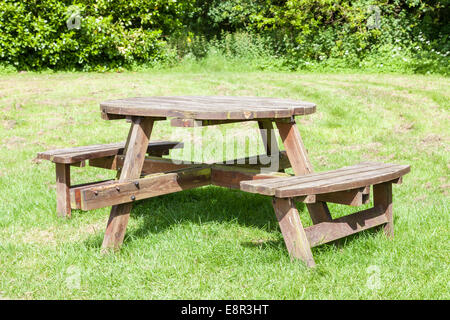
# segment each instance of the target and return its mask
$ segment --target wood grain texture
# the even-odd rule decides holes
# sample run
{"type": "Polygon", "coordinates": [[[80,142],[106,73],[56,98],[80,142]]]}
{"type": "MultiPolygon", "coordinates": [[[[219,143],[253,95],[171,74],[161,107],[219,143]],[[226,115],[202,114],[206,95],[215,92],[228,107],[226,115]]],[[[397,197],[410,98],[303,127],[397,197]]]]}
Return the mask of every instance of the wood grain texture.
{"type": "MultiPolygon", "coordinates": [[[[163,172],[167,172],[179,169],[197,166],[203,164],[201,163],[183,161],[176,159],[170,159],[150,156],[145,158],[142,170],[142,174],[147,174],[163,172]]],[[[263,171],[268,171],[273,163],[277,159],[264,155],[257,155],[248,157],[229,160],[223,162],[211,163],[206,164],[215,164],[236,167],[253,169],[263,171]]],[[[124,155],[116,155],[118,156],[102,157],[104,158],[93,159],[88,162],[90,166],[113,170],[119,170],[123,165],[124,159],[124,155]]],[[[283,151],[278,154],[277,170],[283,170],[290,167],[289,161],[284,151],[283,151]]]]}
{"type": "Polygon", "coordinates": [[[100,104],[101,111],[104,119],[110,118],[114,118],[114,115],[130,116],[161,117],[173,117],[183,119],[210,120],[245,120],[274,118],[288,118],[297,115],[303,115],[315,112],[315,104],[298,100],[255,97],[208,96],[175,96],[169,97],[165,97],[139,97],[105,101],[100,104]]]}
{"type": "Polygon", "coordinates": [[[288,118],[284,118],[270,119],[271,118],[258,119],[254,118],[249,120],[247,119],[240,119],[218,120],[198,120],[192,119],[172,118],[170,121],[170,125],[173,127],[182,127],[186,128],[193,127],[197,127],[212,126],[226,124],[242,122],[251,121],[264,122],[269,121],[273,121],[275,120],[283,122],[289,122],[292,120],[292,116],[288,118]]]}
{"type": "Polygon", "coordinates": [[[266,151],[266,154],[270,156],[271,155],[279,153],[278,143],[277,142],[274,128],[272,123],[273,122],[269,120],[267,121],[258,121],[258,126],[260,130],[261,137],[266,151]]]}
{"type": "MultiPolygon", "coordinates": [[[[186,161],[187,162],[178,161],[174,161],[171,159],[166,159],[155,157],[146,157],[143,164],[142,169],[142,174],[150,174],[155,173],[168,172],[180,169],[194,167],[200,165],[195,163],[186,161]]],[[[124,166],[124,156],[117,156],[116,161],[117,168],[120,169],[124,166]]]]}
{"type": "Polygon", "coordinates": [[[118,182],[115,180],[106,180],[102,181],[87,183],[76,185],[70,187],[70,198],[71,208],[74,209],[81,209],[81,192],[84,190],[97,186],[102,186],[115,183],[118,182]]]}
{"type": "Polygon", "coordinates": [[[379,206],[383,208],[383,214],[386,216],[387,222],[384,229],[385,233],[388,237],[393,238],[394,236],[393,212],[392,209],[392,183],[388,182],[380,184],[373,186],[374,200],[374,206],[379,206]]]}
{"type": "Polygon", "coordinates": [[[135,179],[125,182],[119,182],[116,180],[109,180],[78,185],[70,187],[70,201],[72,209],[90,210],[94,209],[148,198],[211,184],[224,187],[239,189],[239,183],[243,180],[264,179],[290,175],[278,172],[267,173],[263,173],[258,169],[252,169],[235,166],[225,165],[207,165],[191,164],[186,168],[178,167],[170,172],[146,175],[140,179],[135,179]],[[131,200],[131,196],[134,196],[134,200],[131,200]],[[137,182],[139,187],[134,184],[137,182]]]}
{"type": "Polygon", "coordinates": [[[379,225],[387,223],[388,221],[381,206],[377,206],[372,208],[339,218],[333,220],[329,222],[324,222],[305,228],[306,236],[311,247],[317,246],[326,243],[342,238],[379,225]]]}
{"type": "MultiPolygon", "coordinates": [[[[36,154],[38,159],[42,159],[49,160],[56,163],[74,164],[81,161],[93,159],[122,154],[125,146],[125,142],[118,142],[120,143],[101,144],[62,149],[50,150],[36,154]]],[[[164,141],[156,140],[148,143],[147,149],[147,153],[159,155],[171,149],[183,148],[183,143],[172,141],[164,141]]]]}
{"type": "Polygon", "coordinates": [[[314,267],[315,264],[307,237],[304,229],[300,220],[299,214],[292,199],[287,199],[273,198],[273,205],[275,212],[286,246],[291,257],[300,259],[304,261],[308,267],[314,267]]]}
{"type": "MultiPolygon", "coordinates": [[[[198,164],[193,163],[186,161],[174,161],[171,159],[150,156],[145,158],[144,163],[142,169],[142,174],[147,174],[167,172],[184,168],[198,166],[198,164]]],[[[112,170],[116,170],[120,171],[124,163],[125,158],[122,154],[117,156],[106,157],[90,160],[89,163],[90,166],[102,168],[112,170]]]]}
{"type": "Polygon", "coordinates": [[[70,218],[71,216],[70,191],[70,165],[56,163],[56,192],[57,208],[57,212],[58,216],[70,218]]]}
{"type": "MultiPolygon", "coordinates": [[[[127,147],[124,164],[121,171],[119,182],[123,182],[134,179],[139,178],[144,161],[146,152],[154,122],[151,118],[145,118],[133,117],[130,130],[131,131],[128,137],[127,147]]],[[[110,248],[118,249],[122,244],[129,218],[132,206],[132,203],[124,203],[126,204],[114,205],[111,209],[110,216],[108,221],[102,246],[104,252],[105,251],[110,248]]]]}
{"type": "MultiPolygon", "coordinates": [[[[299,178],[299,179],[284,180],[272,181],[257,183],[248,184],[249,192],[255,192],[265,194],[264,192],[269,192],[265,195],[274,195],[274,191],[266,190],[266,184],[270,184],[272,188],[295,186],[301,183],[307,183],[330,178],[339,177],[339,176],[364,172],[370,167],[375,168],[375,169],[379,167],[378,163],[363,162],[355,165],[343,167],[338,169],[329,171],[312,173],[306,175],[300,176],[295,176],[299,178]]],[[[381,164],[382,168],[385,164],[381,164]]]]}
{"type": "Polygon", "coordinates": [[[305,148],[299,131],[295,123],[296,122],[288,123],[280,122],[276,122],[277,127],[285,148],[288,157],[291,163],[291,165],[294,171],[295,175],[305,175],[313,172],[309,159],[306,148],[305,148]]]}
{"type": "MultiPolygon", "coordinates": [[[[269,156],[265,154],[229,160],[224,161],[223,165],[227,165],[251,169],[275,171],[282,171],[287,168],[291,168],[291,165],[285,151],[281,151],[273,154],[269,156]]],[[[217,162],[216,164],[221,165],[222,163],[217,162]]]]}
{"type": "Polygon", "coordinates": [[[347,205],[352,206],[358,206],[369,203],[369,193],[365,190],[370,190],[369,186],[363,188],[359,188],[341,191],[315,195],[307,195],[295,197],[294,198],[295,201],[306,203],[328,202],[347,205]]]}
{"type": "MultiPolygon", "coordinates": [[[[308,156],[306,148],[304,146],[301,136],[294,119],[290,123],[280,122],[276,122],[279,132],[287,153],[291,165],[296,176],[301,176],[313,173],[313,169],[308,156]]],[[[326,203],[322,202],[307,204],[307,209],[314,224],[325,221],[330,221],[332,218],[326,203]]]]}
{"type": "Polygon", "coordinates": [[[281,178],[269,179],[262,181],[241,182],[241,189],[245,191],[280,197],[293,197],[314,194],[321,194],[359,188],[394,180],[406,174],[410,171],[410,166],[404,165],[377,163],[362,163],[356,165],[326,172],[316,173],[304,176],[298,176],[286,178],[281,178]]]}
{"type": "Polygon", "coordinates": [[[368,193],[364,192],[370,187],[362,187],[364,188],[359,188],[341,191],[322,194],[318,194],[316,197],[317,201],[334,203],[347,205],[352,206],[358,206],[369,203],[368,202],[369,197],[367,197],[368,193]]]}
{"type": "Polygon", "coordinates": [[[173,127],[182,127],[186,128],[191,127],[199,127],[210,126],[226,124],[248,121],[248,120],[239,119],[237,120],[202,120],[188,119],[175,118],[171,119],[170,124],[173,127]]]}
{"type": "Polygon", "coordinates": [[[208,167],[201,167],[195,168],[184,169],[177,172],[162,174],[156,174],[138,179],[134,179],[124,182],[120,182],[95,186],[81,190],[81,210],[89,210],[126,203],[149,198],[203,186],[211,184],[211,169],[208,167]]]}
{"type": "Polygon", "coordinates": [[[276,190],[275,194],[280,197],[285,197],[309,194],[318,194],[334,192],[362,187],[368,185],[372,185],[377,184],[395,179],[409,172],[409,166],[391,166],[393,167],[379,168],[376,170],[369,170],[357,174],[341,176],[313,182],[302,184],[299,189],[295,186],[281,187],[276,190]]]}
{"type": "Polygon", "coordinates": [[[213,165],[211,168],[211,184],[218,186],[225,187],[233,189],[239,189],[241,181],[264,179],[283,176],[289,176],[288,174],[277,172],[266,172],[262,173],[260,169],[252,169],[233,166],[217,165],[213,165]]]}

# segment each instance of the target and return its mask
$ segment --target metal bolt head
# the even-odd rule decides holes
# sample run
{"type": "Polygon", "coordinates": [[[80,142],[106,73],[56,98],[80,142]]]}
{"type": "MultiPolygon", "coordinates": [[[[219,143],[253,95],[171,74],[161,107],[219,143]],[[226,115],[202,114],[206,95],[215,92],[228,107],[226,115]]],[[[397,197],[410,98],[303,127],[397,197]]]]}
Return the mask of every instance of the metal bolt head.
{"type": "Polygon", "coordinates": [[[139,182],[137,181],[133,183],[136,185],[134,186],[139,187],[139,182]]]}
{"type": "Polygon", "coordinates": [[[131,200],[135,201],[133,200],[135,200],[135,196],[133,194],[131,197],[131,200]]]}

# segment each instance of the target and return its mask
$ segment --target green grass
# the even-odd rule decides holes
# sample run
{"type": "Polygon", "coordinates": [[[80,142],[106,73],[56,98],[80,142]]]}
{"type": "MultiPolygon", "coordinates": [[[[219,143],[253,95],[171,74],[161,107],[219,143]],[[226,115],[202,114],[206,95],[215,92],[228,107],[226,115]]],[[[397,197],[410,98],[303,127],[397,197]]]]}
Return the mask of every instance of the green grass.
{"type": "MultiPolygon", "coordinates": [[[[449,299],[449,201],[450,79],[438,76],[335,74],[217,71],[199,68],[190,70],[114,73],[7,74],[0,77],[0,297],[26,299],[83,299],[87,298],[126,299],[260,299],[449,299]],[[290,261],[271,206],[270,198],[217,187],[207,187],[140,201],[133,209],[123,248],[116,254],[100,255],[100,247],[110,208],[87,212],[75,211],[71,220],[56,218],[54,167],[50,162],[33,160],[37,152],[53,148],[121,141],[127,137],[128,124],[123,121],[105,121],[100,119],[99,104],[103,100],[140,95],[249,95],[294,98],[315,102],[318,106],[316,114],[298,118],[299,127],[315,170],[320,171],[369,160],[384,161],[411,165],[411,173],[404,177],[404,184],[393,187],[394,203],[395,239],[390,241],[380,231],[367,231],[346,239],[342,246],[324,245],[312,249],[318,267],[309,269],[299,262],[290,261]]],[[[153,139],[183,139],[188,150],[196,141],[196,134],[210,134],[204,129],[173,129],[164,121],[155,126],[153,139]]],[[[115,173],[87,167],[73,169],[73,184],[113,177],[115,173]]],[[[213,159],[220,151],[213,137],[217,133],[238,134],[243,126],[237,123],[212,131],[212,138],[206,140],[204,160],[213,159]]],[[[252,133],[251,141],[260,145],[256,124],[248,123],[244,128],[252,133]]],[[[353,209],[330,204],[334,217],[350,213],[353,209]]],[[[302,219],[308,226],[311,222],[305,209],[300,206],[302,219]]],[[[245,147],[238,149],[238,156],[245,156],[245,147]]]]}

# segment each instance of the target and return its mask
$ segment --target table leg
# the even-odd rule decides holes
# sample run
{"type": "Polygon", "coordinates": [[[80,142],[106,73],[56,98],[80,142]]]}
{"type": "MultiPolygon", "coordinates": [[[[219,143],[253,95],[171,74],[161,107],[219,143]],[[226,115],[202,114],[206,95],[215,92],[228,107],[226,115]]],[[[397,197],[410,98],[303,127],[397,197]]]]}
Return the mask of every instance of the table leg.
{"type": "MultiPolygon", "coordinates": [[[[123,152],[124,156],[127,152],[130,141],[130,137],[131,137],[133,131],[132,128],[133,126],[131,125],[124,148],[123,152]]],[[[120,167],[117,169],[116,176],[116,180],[120,179],[121,171],[122,171],[120,167]]]]}
{"type": "Polygon", "coordinates": [[[299,214],[292,199],[288,198],[273,198],[273,205],[285,242],[286,246],[291,257],[301,259],[310,267],[314,267],[315,263],[312,254],[309,242],[299,217],[299,214]]]}
{"type": "Polygon", "coordinates": [[[274,154],[278,156],[279,152],[275,134],[273,126],[272,121],[268,120],[266,121],[258,121],[258,124],[263,142],[266,152],[268,156],[274,155],[274,154]]]}
{"type": "Polygon", "coordinates": [[[384,228],[385,233],[388,237],[393,238],[394,236],[393,214],[392,207],[392,182],[384,182],[386,183],[378,184],[373,186],[374,206],[381,205],[388,221],[384,228]]]}
{"type": "Polygon", "coordinates": [[[57,206],[57,210],[58,216],[69,218],[71,217],[70,189],[70,165],[68,164],[55,163],[56,167],[56,190],[57,206]]]}
{"type": "MultiPolygon", "coordinates": [[[[124,162],[120,174],[119,183],[133,179],[139,178],[145,158],[147,148],[154,121],[152,118],[137,117],[133,117],[129,135],[126,145],[125,156],[124,162]]],[[[122,245],[132,206],[132,202],[128,203],[112,206],[102,246],[103,250],[104,251],[111,248],[117,249],[122,245]]]]}
{"type": "MultiPolygon", "coordinates": [[[[289,160],[294,171],[295,175],[305,175],[313,172],[312,166],[310,162],[299,131],[294,120],[290,123],[282,122],[276,122],[276,124],[283,142],[289,160]]],[[[323,202],[318,202],[313,204],[307,204],[308,211],[314,224],[332,220],[327,204],[323,202]]]]}

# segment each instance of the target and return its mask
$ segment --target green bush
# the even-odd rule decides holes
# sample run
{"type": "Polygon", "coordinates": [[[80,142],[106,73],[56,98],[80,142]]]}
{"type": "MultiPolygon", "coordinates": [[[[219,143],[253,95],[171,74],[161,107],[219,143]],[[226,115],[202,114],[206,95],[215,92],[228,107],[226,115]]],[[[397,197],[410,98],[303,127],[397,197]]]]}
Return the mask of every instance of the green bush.
{"type": "Polygon", "coordinates": [[[0,4],[0,65],[13,67],[18,70],[66,69],[96,70],[100,71],[147,66],[173,65],[185,59],[193,58],[197,61],[221,54],[226,61],[239,61],[259,69],[284,69],[289,70],[318,68],[343,69],[348,68],[425,73],[449,73],[450,29],[447,19],[450,14],[448,0],[358,0],[354,1],[334,0],[78,0],[31,0],[27,1],[3,0],[0,4]]]}
{"type": "Polygon", "coordinates": [[[32,0],[28,1],[5,0],[0,3],[0,62],[14,66],[18,69],[39,70],[44,68],[98,70],[111,69],[136,63],[153,64],[163,57],[165,42],[162,38],[163,32],[170,32],[182,26],[178,13],[186,6],[169,0],[160,0],[146,1],[142,0],[126,1],[87,1],[32,0]],[[74,28],[69,28],[67,22],[70,18],[74,28]]]}
{"type": "MultiPolygon", "coordinates": [[[[304,68],[322,62],[326,64],[338,62],[348,68],[358,68],[365,65],[370,61],[377,60],[379,65],[385,60],[387,47],[393,50],[400,48],[405,54],[403,62],[407,59],[413,59],[418,66],[411,68],[417,71],[421,70],[421,60],[430,52],[437,52],[437,66],[444,60],[448,62],[448,53],[450,49],[448,38],[450,29],[445,17],[450,14],[448,1],[421,1],[417,0],[395,1],[380,0],[376,1],[361,0],[352,2],[340,0],[300,0],[280,1],[272,0],[266,10],[257,16],[253,25],[254,30],[262,29],[274,32],[280,32],[285,35],[286,53],[289,57],[288,62],[291,68],[304,68]]],[[[434,63],[427,61],[428,66],[434,63]]],[[[433,67],[432,71],[438,70],[433,67]]],[[[405,65],[401,63],[396,65],[405,65]]]]}

